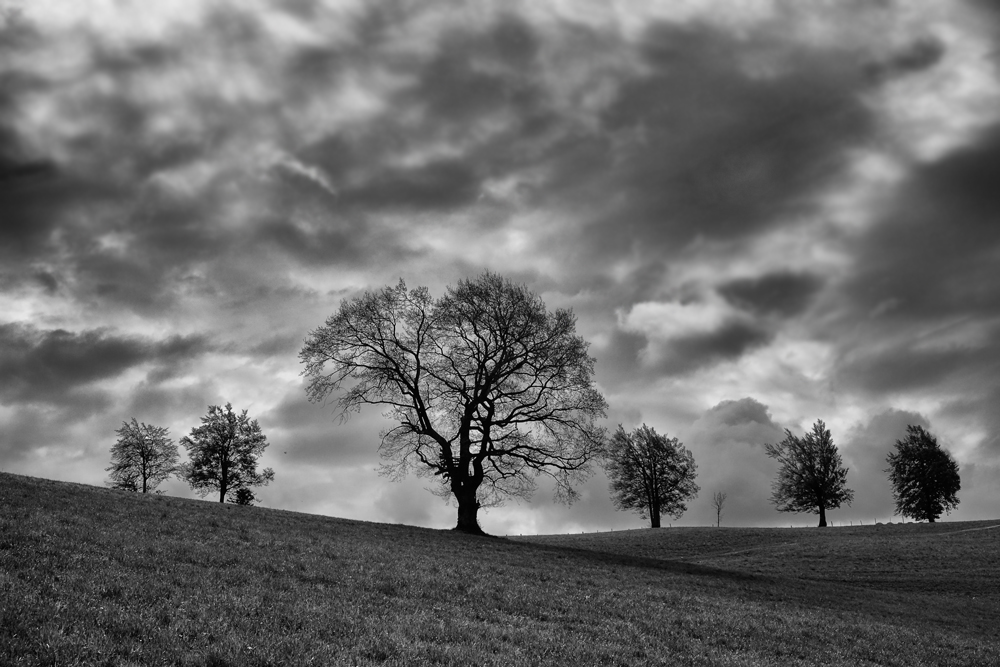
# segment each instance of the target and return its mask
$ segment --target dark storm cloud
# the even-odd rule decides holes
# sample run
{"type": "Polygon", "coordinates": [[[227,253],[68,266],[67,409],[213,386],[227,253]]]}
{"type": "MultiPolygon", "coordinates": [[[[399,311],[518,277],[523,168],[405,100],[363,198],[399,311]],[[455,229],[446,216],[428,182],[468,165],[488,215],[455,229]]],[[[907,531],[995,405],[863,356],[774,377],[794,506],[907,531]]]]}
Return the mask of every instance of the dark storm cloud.
{"type": "MultiPolygon", "coordinates": [[[[886,392],[917,391],[937,394],[953,411],[992,434],[1000,426],[994,405],[980,399],[997,396],[997,378],[1000,374],[1000,272],[996,271],[1000,248],[1000,192],[994,183],[1000,170],[1000,128],[992,128],[977,141],[916,169],[894,200],[894,206],[859,239],[854,250],[854,271],[842,290],[840,320],[817,335],[830,338],[841,352],[838,377],[843,387],[878,395],[886,392]]],[[[996,451],[998,439],[988,434],[989,447],[996,451]]]]}
{"type": "Polygon", "coordinates": [[[654,365],[657,372],[670,374],[687,373],[721,361],[736,359],[751,349],[767,344],[773,337],[772,333],[750,322],[734,320],[722,324],[719,328],[712,331],[682,336],[664,343],[650,342],[650,346],[658,349],[653,355],[660,359],[654,365]]]}
{"type": "Polygon", "coordinates": [[[6,170],[5,178],[0,178],[0,209],[3,213],[3,221],[0,225],[0,256],[4,261],[4,273],[31,261],[51,255],[55,249],[52,236],[63,224],[65,215],[70,212],[83,213],[89,208],[113,203],[122,193],[119,188],[92,175],[76,174],[45,157],[37,158],[15,158],[0,166],[6,170]]]}
{"type": "Polygon", "coordinates": [[[538,111],[539,97],[543,94],[531,72],[539,47],[533,28],[514,15],[505,15],[483,29],[455,31],[443,37],[435,55],[422,69],[417,84],[410,95],[404,95],[403,101],[425,107],[429,115],[458,123],[467,123],[495,113],[499,110],[517,112],[521,123],[530,123],[538,111]]]}
{"type": "Polygon", "coordinates": [[[48,259],[57,251],[66,250],[71,260],[88,256],[94,235],[119,229],[134,205],[139,218],[149,215],[149,207],[143,207],[143,183],[153,174],[204,155],[205,146],[183,135],[154,137],[151,125],[164,110],[153,110],[137,91],[140,81],[164,77],[169,60],[166,54],[180,50],[142,45],[133,50],[117,51],[104,46],[96,37],[84,41],[88,52],[77,54],[81,71],[74,87],[43,68],[29,70],[34,56],[41,60],[47,53],[41,33],[38,39],[18,46],[19,57],[5,74],[5,92],[12,83],[21,83],[10,95],[10,104],[0,103],[0,114],[9,107],[27,116],[34,100],[45,99],[63,107],[73,106],[73,139],[62,145],[58,155],[46,153],[46,149],[10,123],[0,133],[0,168],[9,176],[0,183],[0,206],[4,211],[1,247],[28,259],[48,259]],[[66,246],[58,248],[51,236],[57,230],[66,236],[58,241],[66,246]],[[104,85],[93,85],[95,78],[103,78],[104,85]]]}
{"type": "MultiPolygon", "coordinates": [[[[25,285],[30,276],[56,276],[46,268],[58,264],[67,295],[110,308],[120,307],[145,314],[160,313],[175,306],[182,293],[222,294],[246,286],[247,272],[237,270],[243,262],[256,261],[256,282],[264,283],[287,268],[286,256],[331,259],[330,249],[364,262],[364,230],[354,223],[344,232],[343,216],[331,216],[329,202],[318,202],[315,193],[306,197],[276,170],[257,167],[253,151],[270,139],[295,142],[292,134],[273,119],[282,89],[297,99],[303,95],[295,80],[276,81],[266,96],[233,99],[220,85],[205,89],[206,73],[222,51],[239,62],[262,58],[274,45],[264,43],[258,17],[242,14],[212,17],[202,27],[175,30],[165,42],[105,42],[100,35],[81,30],[70,39],[78,72],[73,87],[44,68],[31,69],[34,54],[40,61],[46,54],[43,38],[21,44],[0,93],[0,208],[5,214],[0,230],[0,254],[5,260],[3,285],[25,285]],[[59,120],[73,140],[57,144],[41,141],[14,122],[32,100],[75,111],[59,120]],[[322,219],[330,222],[300,241],[297,223],[303,210],[310,214],[311,229],[322,219]],[[241,154],[239,163],[225,154],[241,154]],[[276,246],[283,254],[269,253],[276,246]]],[[[262,66],[260,85],[267,85],[268,69],[262,66]]],[[[43,288],[54,293],[53,279],[44,279],[43,288]]],[[[380,247],[392,246],[391,240],[382,238],[380,247]]]]}
{"type": "Polygon", "coordinates": [[[0,468],[7,470],[11,464],[22,460],[37,448],[60,444],[64,440],[67,429],[73,422],[82,416],[80,410],[65,410],[54,416],[49,409],[33,406],[22,406],[8,418],[0,421],[0,468]]]}
{"type": "Polygon", "coordinates": [[[467,162],[456,160],[441,160],[409,169],[387,169],[382,171],[373,179],[356,188],[343,192],[342,199],[347,204],[377,210],[381,208],[401,208],[409,211],[447,209],[472,204],[480,194],[480,178],[467,162]]]}
{"type": "MultiPolygon", "coordinates": [[[[904,390],[945,389],[949,383],[975,376],[987,381],[996,376],[996,372],[1000,367],[1000,345],[994,342],[999,332],[995,328],[991,334],[992,340],[984,346],[968,347],[960,345],[950,345],[943,349],[922,349],[919,339],[901,341],[885,348],[873,349],[869,347],[853,353],[848,351],[843,362],[838,366],[838,372],[842,378],[849,380],[853,387],[875,394],[904,390]]],[[[933,329],[935,323],[930,321],[922,324],[913,323],[914,328],[933,329]]]]}
{"type": "MultiPolygon", "coordinates": [[[[531,27],[514,15],[504,15],[486,25],[449,30],[436,43],[428,60],[384,57],[384,67],[413,82],[390,95],[389,107],[407,112],[373,119],[366,128],[324,137],[296,153],[303,162],[321,169],[337,193],[337,206],[373,211],[435,212],[473,206],[482,198],[485,179],[502,177],[529,165],[545,136],[560,120],[548,108],[550,100],[546,82],[534,69],[538,41],[531,27]],[[424,159],[409,167],[391,163],[391,159],[406,152],[420,152],[432,141],[462,146],[461,156],[424,159]],[[489,124],[495,126],[492,132],[483,132],[489,124]]],[[[336,60],[333,53],[320,58],[321,62],[336,60]]],[[[377,45],[367,58],[378,58],[377,45]]]]}
{"type": "MultiPolygon", "coordinates": [[[[81,182],[78,196],[44,189],[14,208],[37,247],[60,224],[60,257],[68,257],[77,291],[135,310],[163,310],[187,287],[187,267],[211,260],[217,267],[254,257],[263,279],[284,269],[265,249],[275,246],[292,263],[399,261],[418,240],[421,217],[415,217],[411,237],[379,235],[377,220],[381,212],[408,214],[485,210],[484,184],[490,179],[516,178],[520,195],[536,205],[564,210],[590,225],[558,229],[557,254],[592,255],[598,266],[614,261],[640,240],[645,263],[657,252],[676,253],[695,236],[745,238],[776,221],[837,173],[842,153],[868,135],[871,123],[858,95],[864,83],[859,64],[850,54],[800,54],[790,47],[777,49],[775,72],[761,76],[751,72],[745,55],[775,51],[764,36],[739,43],[719,28],[660,25],[649,28],[639,47],[644,72],[621,76],[615,96],[592,128],[571,117],[554,99],[552,53],[565,57],[586,42],[610,52],[630,49],[611,33],[559,24],[543,42],[535,27],[511,13],[478,24],[448,29],[432,41],[427,54],[404,58],[391,49],[393,34],[414,17],[406,10],[375,7],[350,20],[365,39],[319,47],[312,45],[277,52],[258,16],[216,10],[198,30],[179,30],[169,42],[110,48],[94,35],[85,59],[110,85],[83,95],[79,105],[88,121],[70,154],[74,169],[60,167],[66,189],[83,173],[107,174],[108,196],[98,196],[97,183],[81,182]],[[386,93],[387,109],[324,133],[275,121],[289,110],[314,104],[349,77],[383,72],[408,82],[386,93]],[[149,95],[149,80],[175,80],[183,67],[199,73],[198,57],[209,60],[220,54],[258,64],[261,80],[277,93],[262,99],[230,99],[207,90],[181,90],[176,98],[149,95]],[[264,176],[221,168],[184,195],[163,180],[190,179],[189,172],[224,151],[250,147],[256,135],[293,154],[305,172],[276,168],[264,176]],[[103,232],[115,232],[125,247],[119,254],[94,240],[103,232]],[[98,210],[85,224],[69,221],[69,211],[98,210]],[[156,128],[173,118],[183,118],[178,131],[165,134],[156,128]],[[439,145],[458,147],[444,156],[420,155],[439,145]],[[253,203],[233,213],[232,202],[249,197],[253,203]],[[225,224],[239,214],[240,225],[225,224]]],[[[504,225],[503,217],[470,214],[465,224],[504,225]]],[[[723,348],[749,331],[719,333],[723,348]]],[[[217,278],[211,288],[224,291],[231,286],[217,278]]]]}
{"type": "Polygon", "coordinates": [[[871,139],[873,119],[860,97],[866,86],[859,59],[853,54],[776,48],[774,40],[737,42],[726,33],[708,28],[662,25],[648,29],[641,50],[646,72],[623,83],[616,100],[603,115],[603,128],[614,143],[594,146],[598,155],[581,163],[574,155],[560,166],[571,174],[582,169],[592,173],[578,176],[604,181],[593,192],[611,192],[619,205],[606,212],[607,223],[591,228],[593,247],[603,251],[629,248],[640,238],[644,248],[677,252],[697,236],[722,239],[744,239],[782,222],[784,215],[809,208],[811,195],[841,171],[847,149],[871,139]],[[772,72],[752,73],[754,55],[766,64],[772,72]]]}
{"type": "Polygon", "coordinates": [[[942,414],[960,424],[977,424],[982,430],[982,439],[971,458],[992,463],[1000,463],[1000,389],[1000,385],[997,381],[998,373],[997,365],[994,363],[983,370],[980,382],[972,383],[973,390],[964,392],[960,396],[949,401],[942,407],[942,414]]]}
{"type": "Polygon", "coordinates": [[[719,293],[734,305],[761,315],[775,315],[787,317],[797,315],[807,308],[811,299],[822,285],[822,279],[815,275],[780,272],[768,274],[753,278],[746,278],[730,281],[721,285],[718,289],[719,293]]]}
{"type": "Polygon", "coordinates": [[[174,336],[162,341],[155,341],[133,336],[120,336],[106,330],[92,330],[75,333],[63,330],[41,330],[22,324],[0,324],[0,395],[4,404],[31,403],[57,404],[76,388],[114,377],[135,366],[150,363],[161,369],[183,364],[210,348],[203,338],[174,336]]]}
{"type": "Polygon", "coordinates": [[[770,430],[778,427],[773,421],[767,406],[752,398],[747,397],[739,400],[729,400],[723,401],[709,409],[701,419],[702,425],[725,427],[728,437],[735,437],[730,429],[736,428],[740,429],[739,438],[752,442],[760,439],[760,437],[752,437],[753,432],[758,436],[765,435],[770,432],[761,433],[754,430],[763,427],[770,430]]]}
{"type": "Polygon", "coordinates": [[[914,170],[908,182],[894,199],[894,208],[858,241],[854,254],[855,270],[846,290],[856,310],[877,315],[879,320],[895,323],[928,322],[951,316],[992,316],[1000,313],[1000,274],[996,270],[996,260],[1000,247],[1000,225],[995,224],[1000,211],[1000,190],[996,186],[996,174],[1000,172],[1000,126],[983,134],[979,140],[914,170]]]}
{"type": "Polygon", "coordinates": [[[866,70],[869,75],[876,79],[881,79],[907,75],[923,71],[936,65],[942,58],[945,52],[945,46],[937,39],[929,35],[914,41],[882,60],[873,62],[867,65],[866,70]]]}

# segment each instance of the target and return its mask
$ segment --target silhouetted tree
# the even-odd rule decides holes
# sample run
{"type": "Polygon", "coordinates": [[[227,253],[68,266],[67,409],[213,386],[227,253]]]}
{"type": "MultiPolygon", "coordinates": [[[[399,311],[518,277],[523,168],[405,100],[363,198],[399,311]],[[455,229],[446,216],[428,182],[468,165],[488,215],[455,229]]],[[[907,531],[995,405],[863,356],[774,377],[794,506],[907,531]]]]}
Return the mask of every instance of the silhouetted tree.
{"type": "Polygon", "coordinates": [[[113,488],[145,493],[154,491],[159,484],[175,473],[179,456],[177,445],[167,437],[168,429],[140,423],[134,417],[131,422],[123,422],[122,427],[114,431],[119,437],[111,449],[112,457],[111,465],[106,470],[110,472],[108,485],[113,488]]]}
{"type": "Polygon", "coordinates": [[[721,526],[721,515],[728,495],[724,492],[714,492],[712,500],[712,505],[717,514],[717,527],[721,526]]]}
{"type": "Polygon", "coordinates": [[[459,509],[456,530],[482,534],[477,515],[480,507],[501,504],[506,496],[530,497],[539,473],[555,479],[557,498],[571,500],[576,494],[571,485],[588,474],[590,461],[601,449],[605,432],[594,421],[605,414],[606,402],[593,385],[594,359],[587,355],[587,343],[575,333],[576,318],[567,310],[548,311],[541,299],[526,288],[488,271],[474,279],[463,279],[436,301],[423,286],[409,291],[403,282],[342,301],[339,311],[310,333],[300,354],[309,382],[306,391],[311,401],[321,401],[347,384],[338,401],[342,417],[366,404],[383,405],[394,425],[382,433],[383,473],[399,478],[411,468],[440,480],[439,495],[455,497],[459,509]]]}
{"type": "Polygon", "coordinates": [[[237,490],[233,496],[233,502],[238,505],[250,506],[254,504],[257,500],[252,490],[245,487],[237,490]]]}
{"type": "Polygon", "coordinates": [[[768,456],[777,460],[780,465],[777,479],[772,484],[772,500],[778,511],[819,513],[819,527],[827,527],[826,510],[840,507],[842,503],[851,504],[854,492],[846,487],[847,469],[843,467],[841,457],[829,431],[821,419],[813,425],[812,431],[799,438],[786,429],[786,438],[778,444],[765,444],[765,450],[768,456]]]}
{"type": "Polygon", "coordinates": [[[207,415],[201,418],[202,425],[193,429],[190,435],[182,438],[181,442],[187,450],[190,461],[181,466],[181,475],[202,497],[213,491],[219,491],[219,502],[236,500],[240,490],[252,486],[265,485],[274,480],[274,471],[269,468],[257,472],[257,461],[268,444],[257,421],[249,419],[245,410],[238,414],[233,411],[231,404],[227,403],[224,409],[218,406],[210,406],[207,415]]]}
{"type": "Polygon", "coordinates": [[[699,487],[695,484],[696,466],[692,454],[675,438],[669,438],[644,425],[628,433],[620,425],[608,444],[605,454],[605,470],[611,483],[612,500],[618,510],[638,510],[642,517],[650,519],[652,528],[660,528],[662,515],[666,514],[678,518],[687,510],[686,501],[697,494],[699,487]]]}
{"type": "Polygon", "coordinates": [[[908,425],[906,438],[896,441],[895,450],[886,457],[889,467],[885,470],[892,485],[897,514],[920,521],[934,522],[944,512],[949,512],[960,503],[957,494],[961,487],[958,464],[950,454],[940,446],[934,436],[919,426],[908,425]]]}

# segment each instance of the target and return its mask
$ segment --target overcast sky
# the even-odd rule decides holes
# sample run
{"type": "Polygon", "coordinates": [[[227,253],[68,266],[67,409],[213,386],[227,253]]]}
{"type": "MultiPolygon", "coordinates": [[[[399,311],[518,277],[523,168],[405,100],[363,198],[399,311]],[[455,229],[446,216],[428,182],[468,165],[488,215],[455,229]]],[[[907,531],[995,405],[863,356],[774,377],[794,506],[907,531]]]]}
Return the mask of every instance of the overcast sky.
{"type": "MultiPolygon", "coordinates": [[[[0,236],[0,471],[102,485],[117,427],[131,418],[168,428],[175,440],[190,432],[210,405],[229,402],[258,419],[271,444],[260,464],[275,468],[276,481],[258,492],[264,506],[353,518],[448,528],[456,511],[426,490],[424,478],[395,483],[377,476],[380,409],[370,409],[341,424],[333,408],[307,402],[297,356],[305,337],[351,295],[403,280],[440,296],[446,285],[489,268],[530,286],[551,308],[570,307],[597,363],[597,383],[610,405],[607,426],[647,424],[684,442],[696,457],[701,491],[677,526],[713,523],[712,492],[727,492],[724,525],[813,525],[816,516],[778,514],[768,500],[776,467],[761,446],[824,419],[844,457],[855,504],[829,513],[831,522],[889,520],[893,509],[884,458],[909,423],[928,427],[962,464],[961,505],[948,519],[987,519],[1000,514],[1000,15],[987,2],[692,0],[474,2],[286,0],[0,0],[0,236]]],[[[532,502],[487,511],[480,522],[491,533],[547,533],[647,526],[636,514],[614,511],[603,474],[598,470],[573,506],[555,505],[543,483],[532,502]]],[[[163,486],[171,495],[193,495],[180,481],[163,486]]]]}

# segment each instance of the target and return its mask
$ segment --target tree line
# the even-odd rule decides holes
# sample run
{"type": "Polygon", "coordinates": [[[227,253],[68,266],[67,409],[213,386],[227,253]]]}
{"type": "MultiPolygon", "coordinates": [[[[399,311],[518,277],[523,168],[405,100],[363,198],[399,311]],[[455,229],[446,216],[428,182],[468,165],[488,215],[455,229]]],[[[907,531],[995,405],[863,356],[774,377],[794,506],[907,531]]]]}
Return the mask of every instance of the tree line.
{"type": "MultiPolygon", "coordinates": [[[[489,270],[475,278],[461,280],[435,300],[424,286],[409,290],[404,281],[343,300],[338,311],[308,335],[299,355],[308,381],[305,392],[312,402],[323,402],[335,394],[343,418],[365,405],[381,405],[390,424],[380,443],[384,474],[396,477],[412,471],[435,480],[438,494],[456,500],[458,531],[482,534],[477,511],[512,497],[530,497],[541,474],[554,480],[557,499],[570,501],[578,495],[573,486],[585,478],[595,462],[604,465],[617,509],[638,511],[656,527],[663,515],[681,516],[698,490],[694,457],[676,438],[669,438],[644,425],[627,432],[621,425],[610,438],[596,422],[606,416],[607,404],[594,382],[595,359],[587,353],[588,345],[576,332],[576,319],[569,309],[548,310],[539,295],[489,270]]],[[[801,438],[786,430],[784,441],[765,445],[765,453],[780,465],[770,498],[779,511],[817,513],[820,526],[826,526],[826,511],[851,502],[854,494],[846,485],[847,471],[825,423],[819,421],[801,438]]],[[[957,463],[922,426],[911,426],[886,460],[898,515],[931,522],[957,505],[960,482],[957,463]]],[[[717,491],[712,500],[719,524],[727,494],[717,491]]]]}
{"type": "Polygon", "coordinates": [[[270,467],[258,472],[257,461],[269,444],[257,421],[249,418],[246,410],[237,413],[228,402],[224,407],[210,404],[207,414],[201,418],[201,424],[179,441],[187,451],[189,461],[180,464],[178,445],[168,437],[168,429],[139,422],[134,418],[115,431],[118,437],[111,450],[112,457],[107,484],[112,488],[143,493],[155,492],[158,485],[173,475],[188,483],[202,497],[214,492],[218,492],[219,502],[252,505],[257,499],[251,487],[265,485],[274,480],[274,472],[270,467]]]}
{"type": "MultiPolygon", "coordinates": [[[[643,425],[627,434],[620,425],[606,452],[605,470],[610,480],[612,496],[618,509],[638,511],[654,528],[660,526],[660,515],[666,514],[678,518],[687,510],[686,503],[700,490],[694,483],[696,468],[692,454],[676,440],[656,433],[654,429],[643,425]]],[[[799,438],[786,429],[786,438],[779,443],[765,444],[765,453],[779,463],[778,475],[772,485],[771,501],[778,511],[819,514],[819,527],[827,526],[826,512],[852,502],[854,493],[847,486],[847,472],[832,437],[822,420],[818,420],[809,432],[799,438]]],[[[886,473],[893,490],[896,514],[919,521],[933,522],[957,506],[960,477],[957,461],[937,442],[936,437],[918,425],[908,425],[906,437],[895,442],[894,449],[887,457],[886,473]]],[[[726,492],[715,492],[711,500],[718,526],[727,498],[726,492]]]]}

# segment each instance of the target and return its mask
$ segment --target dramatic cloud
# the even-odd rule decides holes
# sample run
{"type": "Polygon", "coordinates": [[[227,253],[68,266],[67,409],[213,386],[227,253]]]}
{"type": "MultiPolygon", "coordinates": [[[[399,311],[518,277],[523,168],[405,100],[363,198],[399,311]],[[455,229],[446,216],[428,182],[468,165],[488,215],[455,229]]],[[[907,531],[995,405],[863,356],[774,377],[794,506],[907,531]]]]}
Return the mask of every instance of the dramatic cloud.
{"type": "Polygon", "coordinates": [[[718,291],[730,302],[753,313],[783,317],[790,317],[798,315],[807,308],[812,297],[822,285],[821,277],[809,274],[775,273],[758,277],[736,279],[719,286],[718,291]]]}
{"type": "Polygon", "coordinates": [[[782,428],[773,421],[767,407],[752,398],[725,401],[713,407],[693,423],[684,433],[684,440],[695,456],[699,474],[697,482],[702,487],[694,525],[706,525],[714,523],[715,513],[710,504],[712,495],[717,492],[727,493],[724,517],[724,525],[785,525],[789,522],[775,511],[770,502],[771,484],[778,467],[765,454],[763,444],[780,442],[785,436],[782,428]]]}
{"type": "MultiPolygon", "coordinates": [[[[448,525],[453,511],[413,480],[396,484],[377,475],[379,432],[387,426],[376,407],[341,424],[333,407],[306,402],[297,354],[304,338],[349,296],[402,279],[438,294],[453,281],[489,268],[529,285],[552,308],[572,308],[597,364],[597,380],[610,404],[608,427],[646,423],[683,439],[698,458],[702,494],[682,522],[708,524],[712,491],[730,493],[725,522],[784,525],[767,501],[774,468],[759,446],[824,418],[858,479],[857,518],[887,514],[884,485],[873,471],[903,420],[920,418],[952,449],[976,490],[953,516],[985,518],[1000,497],[989,481],[1000,463],[1000,347],[1000,232],[994,175],[1000,167],[1000,14],[984,2],[742,2],[628,3],[213,0],[147,4],[7,0],[0,28],[0,468],[39,476],[101,484],[115,427],[132,416],[185,435],[212,404],[230,403],[259,419],[272,444],[265,458],[278,477],[260,496],[271,506],[379,520],[448,525]]],[[[490,511],[484,521],[495,532],[582,530],[640,524],[637,518],[613,511],[599,470],[573,507],[552,506],[543,484],[534,500],[490,511]]]]}
{"type": "Polygon", "coordinates": [[[170,376],[207,349],[206,341],[199,337],[173,336],[163,341],[155,342],[135,337],[121,337],[104,330],[92,330],[76,333],[60,330],[40,331],[26,325],[9,324],[0,326],[0,376],[5,380],[0,392],[0,399],[4,404],[21,403],[47,403],[57,405],[63,402],[76,388],[119,376],[130,368],[144,364],[151,364],[150,375],[160,380],[170,376]]]}

